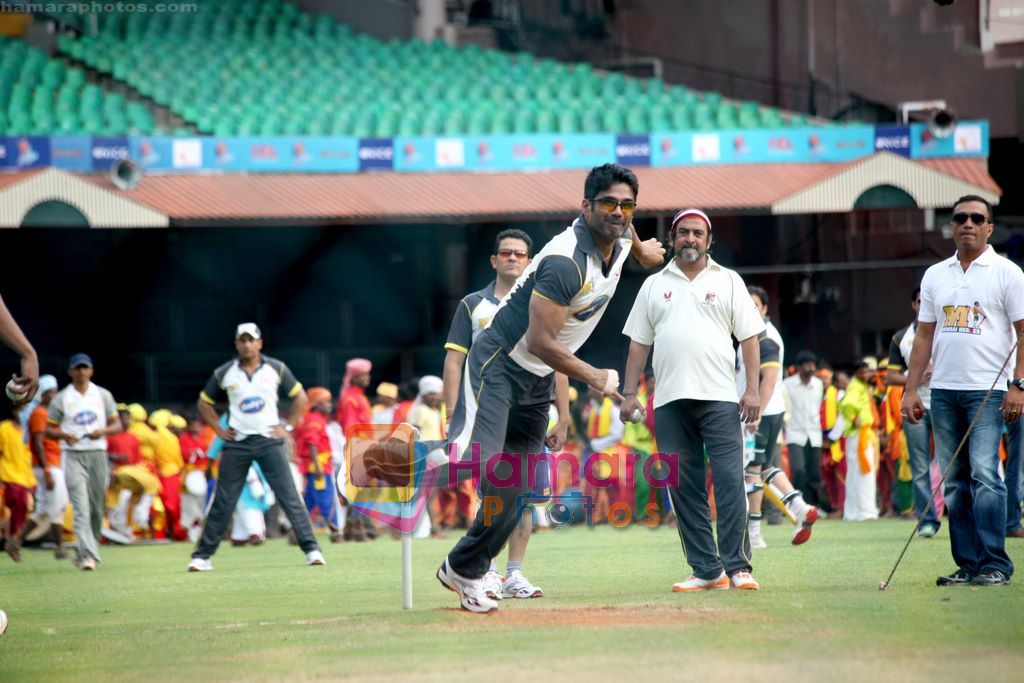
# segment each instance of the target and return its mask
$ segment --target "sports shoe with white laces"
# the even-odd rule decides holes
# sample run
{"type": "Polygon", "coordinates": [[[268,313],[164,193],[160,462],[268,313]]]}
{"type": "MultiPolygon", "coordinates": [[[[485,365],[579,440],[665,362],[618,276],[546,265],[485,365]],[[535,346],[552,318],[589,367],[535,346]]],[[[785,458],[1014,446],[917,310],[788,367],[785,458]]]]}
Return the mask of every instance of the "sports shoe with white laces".
{"type": "Polygon", "coordinates": [[[805,508],[795,515],[796,521],[791,541],[792,545],[799,545],[804,543],[810,538],[812,530],[812,525],[819,519],[819,513],[817,507],[808,504],[805,508]]]}
{"type": "Polygon", "coordinates": [[[306,562],[307,566],[324,566],[326,563],[324,556],[320,550],[314,550],[306,553],[306,562]]]}
{"type": "Polygon", "coordinates": [[[518,569],[509,573],[504,579],[502,584],[501,593],[503,598],[517,598],[521,599],[530,598],[542,598],[544,594],[541,588],[532,584],[518,569]]]}
{"type": "Polygon", "coordinates": [[[728,590],[731,582],[723,570],[720,575],[713,579],[702,579],[695,576],[691,576],[683,582],[673,584],[672,588],[673,592],[690,592],[706,590],[728,590]]]}
{"type": "Polygon", "coordinates": [[[740,590],[759,590],[759,583],[753,578],[749,572],[743,571],[735,572],[731,577],[731,582],[733,587],[740,590]]]}
{"type": "Polygon", "coordinates": [[[483,578],[483,586],[486,596],[494,600],[502,600],[502,583],[503,579],[497,571],[489,569],[483,578]]]}
{"type": "Polygon", "coordinates": [[[483,579],[471,579],[461,576],[451,569],[446,556],[437,572],[437,578],[445,587],[459,595],[461,606],[465,610],[476,613],[488,613],[496,611],[498,607],[498,602],[490,598],[484,593],[483,579]]]}
{"type": "Polygon", "coordinates": [[[212,571],[213,567],[211,561],[207,558],[193,558],[187,566],[187,572],[203,572],[212,571]]]}
{"type": "Polygon", "coordinates": [[[750,545],[752,549],[760,549],[767,548],[768,545],[761,534],[751,534],[749,537],[750,545]]]}

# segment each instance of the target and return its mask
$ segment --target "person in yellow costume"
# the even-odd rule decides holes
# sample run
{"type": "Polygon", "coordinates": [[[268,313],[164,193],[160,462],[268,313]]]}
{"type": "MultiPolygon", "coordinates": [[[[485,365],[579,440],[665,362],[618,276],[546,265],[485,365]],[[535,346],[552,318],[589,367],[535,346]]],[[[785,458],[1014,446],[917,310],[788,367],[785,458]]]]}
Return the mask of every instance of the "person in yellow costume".
{"type": "Polygon", "coordinates": [[[24,434],[18,418],[19,407],[9,408],[8,418],[0,422],[0,486],[4,491],[3,500],[10,512],[7,528],[4,533],[4,548],[15,562],[21,562],[20,548],[26,521],[33,507],[32,494],[37,482],[33,472],[31,454],[24,440],[24,434]]]}
{"type": "Polygon", "coordinates": [[[154,431],[147,423],[148,413],[141,404],[135,403],[127,405],[127,410],[131,418],[131,424],[126,429],[138,439],[140,455],[145,462],[149,464],[153,473],[157,473],[155,462],[155,451],[156,435],[154,431]]]}
{"type": "Polygon", "coordinates": [[[176,540],[186,540],[187,533],[180,523],[181,503],[181,472],[185,468],[178,437],[169,428],[173,416],[170,411],[162,409],[153,412],[149,417],[149,423],[155,434],[154,447],[155,463],[162,488],[161,496],[167,519],[167,533],[176,540]]]}
{"type": "Polygon", "coordinates": [[[828,439],[836,442],[840,436],[845,436],[846,477],[844,519],[848,521],[861,521],[879,518],[879,513],[876,500],[876,475],[878,464],[878,440],[875,428],[878,423],[878,418],[872,395],[872,388],[878,367],[877,360],[872,357],[866,357],[857,364],[855,375],[838,404],[839,414],[828,439]]]}

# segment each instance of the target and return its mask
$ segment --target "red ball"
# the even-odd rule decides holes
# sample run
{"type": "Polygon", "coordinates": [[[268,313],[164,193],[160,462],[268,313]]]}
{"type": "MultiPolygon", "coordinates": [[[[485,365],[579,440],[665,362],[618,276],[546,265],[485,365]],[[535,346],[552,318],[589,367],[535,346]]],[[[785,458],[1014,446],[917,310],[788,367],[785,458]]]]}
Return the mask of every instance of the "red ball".
{"type": "Polygon", "coordinates": [[[913,410],[914,419],[916,420],[920,420],[923,416],[924,412],[922,411],[920,407],[915,406],[913,410]]]}

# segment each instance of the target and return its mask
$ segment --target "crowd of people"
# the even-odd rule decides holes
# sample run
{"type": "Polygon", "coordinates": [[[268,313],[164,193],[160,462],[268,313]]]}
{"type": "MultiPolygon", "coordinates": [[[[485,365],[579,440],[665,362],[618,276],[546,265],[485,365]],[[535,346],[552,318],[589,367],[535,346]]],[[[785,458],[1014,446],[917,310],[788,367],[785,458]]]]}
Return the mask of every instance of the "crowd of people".
{"type": "Polygon", "coordinates": [[[639,184],[630,170],[610,163],[589,173],[579,218],[535,255],[529,235],[512,229],[497,235],[491,260],[496,280],[460,301],[445,346],[443,375],[374,384],[371,361],[351,358],[337,394],[324,387],[305,388],[284,363],[263,353],[263,333],[254,322],[236,326],[235,357],[214,370],[194,409],[179,413],[120,402],[93,381],[93,361],[83,353],[70,357],[64,389],[53,374],[39,378],[36,398],[0,423],[3,549],[17,562],[23,543],[48,539],[64,559],[67,534],[74,534],[74,562],[81,570],[96,570],[102,542],[191,541],[195,545],[188,571],[210,571],[212,556],[225,536],[235,545],[258,545],[280,529],[301,548],[310,566],[326,564],[313,529],[321,526],[332,542],[373,540],[381,531],[374,519],[349,504],[349,493],[368,482],[408,486],[410,457],[427,459],[439,475],[414,535],[420,537],[467,529],[437,572],[470,612],[492,612],[499,599],[541,597],[544,591],[526,578],[523,567],[531,530],[576,521],[541,504],[525,510],[512,503],[523,497],[585,500],[593,524],[675,524],[693,575],[672,590],[759,589],[751,573],[751,549],[767,548],[761,523],[790,523],[792,544],[806,544],[821,517],[860,522],[891,516],[915,518],[919,537],[934,537],[949,506],[957,571],[938,583],[1005,584],[1013,571],[1002,545],[1004,537],[1023,537],[1020,497],[1024,352],[1009,345],[1024,327],[1024,273],[990,249],[991,206],[979,197],[960,198],[952,221],[958,256],[929,270],[920,288],[910,292],[909,326],[894,334],[888,351],[837,369],[808,349],[788,357],[765,290],[712,260],[713,221],[699,209],[682,210],[672,221],[670,241],[675,258],[644,282],[623,330],[631,341],[622,384],[616,370],[595,368],[574,355],[597,326],[630,255],[648,269],[664,263],[665,248],[655,240],[639,241],[631,224],[639,184]],[[550,453],[527,483],[450,466],[475,451],[490,455],[550,453]],[[948,464],[969,419],[965,405],[980,404],[989,376],[1006,379],[969,448],[970,466],[959,464],[939,496],[940,464],[948,464]],[[355,455],[345,441],[355,430],[379,424],[381,437],[355,455]],[[983,277],[967,306],[946,306],[942,286],[962,289],[983,277]],[[678,456],[678,470],[665,477],[665,453],[678,456]],[[495,557],[508,546],[504,576],[495,557]],[[1005,482],[1005,498],[984,494],[1005,482]],[[975,338],[993,327],[980,351],[975,338]],[[936,340],[936,309],[945,320],[936,340]],[[1010,352],[1000,369],[991,358],[1010,352]],[[990,459],[979,440],[999,451],[990,459]]]}

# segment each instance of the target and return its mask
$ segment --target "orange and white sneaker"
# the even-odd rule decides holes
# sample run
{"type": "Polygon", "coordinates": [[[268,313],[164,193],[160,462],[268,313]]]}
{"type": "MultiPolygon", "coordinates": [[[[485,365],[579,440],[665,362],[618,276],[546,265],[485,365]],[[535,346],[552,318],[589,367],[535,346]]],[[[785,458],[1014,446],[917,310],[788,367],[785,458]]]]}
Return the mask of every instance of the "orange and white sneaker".
{"type": "Polygon", "coordinates": [[[731,577],[731,582],[733,587],[739,590],[759,590],[760,587],[757,581],[753,578],[749,572],[743,571],[735,572],[731,577]]]}
{"type": "Polygon", "coordinates": [[[689,592],[707,590],[729,590],[729,579],[723,570],[720,575],[713,579],[702,579],[693,575],[683,582],[673,584],[672,589],[673,592],[689,592]]]}

